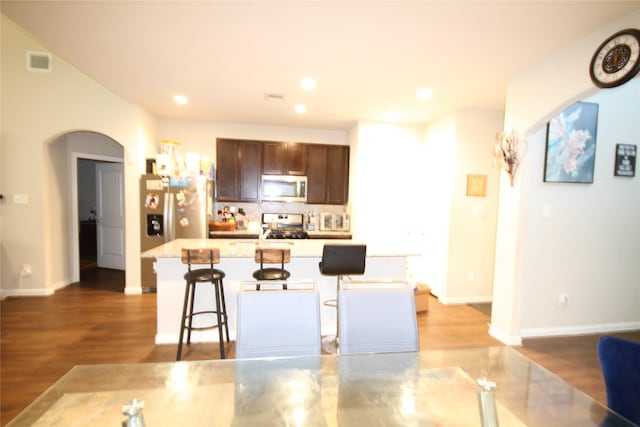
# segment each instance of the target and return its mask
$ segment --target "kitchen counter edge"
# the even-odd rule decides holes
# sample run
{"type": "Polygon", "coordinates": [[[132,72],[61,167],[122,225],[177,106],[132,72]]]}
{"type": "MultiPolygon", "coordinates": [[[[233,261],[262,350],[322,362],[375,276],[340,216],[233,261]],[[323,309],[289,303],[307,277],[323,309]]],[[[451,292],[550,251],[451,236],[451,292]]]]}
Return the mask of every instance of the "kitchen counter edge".
{"type": "MultiPolygon", "coordinates": [[[[272,240],[260,241],[256,239],[219,239],[178,239],[164,244],[152,249],[142,252],[141,258],[180,258],[182,248],[206,249],[216,247],[220,249],[221,257],[238,258],[253,258],[256,245],[271,246],[282,246],[291,248],[291,257],[296,258],[321,258],[324,244],[359,244],[350,239],[332,239],[272,240]]],[[[394,247],[388,244],[378,248],[367,245],[367,257],[400,257],[417,256],[418,254],[403,247],[394,247]]]]}
{"type": "MultiPolygon", "coordinates": [[[[216,239],[258,239],[258,233],[245,230],[236,230],[232,231],[209,231],[209,238],[216,239]]],[[[351,233],[342,231],[308,231],[307,233],[310,239],[351,239],[352,237],[351,233]]]]}

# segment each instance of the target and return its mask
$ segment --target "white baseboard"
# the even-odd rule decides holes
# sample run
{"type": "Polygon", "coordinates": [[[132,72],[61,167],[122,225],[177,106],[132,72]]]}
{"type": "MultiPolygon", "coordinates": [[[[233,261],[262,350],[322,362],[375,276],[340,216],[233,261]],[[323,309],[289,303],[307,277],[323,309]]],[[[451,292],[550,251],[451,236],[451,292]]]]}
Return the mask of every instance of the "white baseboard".
{"type": "Polygon", "coordinates": [[[0,294],[1,298],[18,296],[19,297],[42,296],[49,296],[54,294],[54,290],[46,288],[34,288],[30,289],[4,289],[0,290],[0,294]]]}
{"type": "Polygon", "coordinates": [[[70,279],[66,279],[52,284],[53,293],[56,291],[65,287],[72,283],[73,283],[70,279]]]}
{"type": "Polygon", "coordinates": [[[493,337],[507,345],[514,346],[522,346],[522,340],[520,336],[512,336],[504,334],[503,332],[497,329],[490,325],[489,330],[489,334],[493,337]]]}
{"type": "Polygon", "coordinates": [[[470,296],[468,297],[452,297],[454,298],[446,297],[438,297],[438,299],[442,304],[447,305],[454,305],[486,303],[492,303],[492,296],[470,296]]]}
{"type": "Polygon", "coordinates": [[[124,292],[127,295],[139,295],[143,293],[143,291],[142,287],[138,286],[139,287],[126,286],[124,292]]]}
{"type": "Polygon", "coordinates": [[[521,330],[521,336],[524,338],[561,336],[578,335],[602,334],[629,331],[640,330],[640,322],[621,322],[617,323],[570,326],[565,326],[545,328],[525,328],[521,330]]]}
{"type": "Polygon", "coordinates": [[[629,331],[635,331],[640,330],[640,322],[621,322],[616,323],[589,325],[584,325],[565,327],[533,328],[525,328],[521,330],[520,336],[510,336],[503,333],[492,326],[489,329],[489,334],[500,341],[507,345],[520,346],[523,338],[531,338],[554,337],[580,335],[604,334],[629,331]]]}
{"type": "Polygon", "coordinates": [[[41,296],[49,296],[54,294],[58,290],[63,288],[73,282],[69,279],[65,279],[51,284],[51,286],[43,288],[29,288],[7,289],[0,289],[0,297],[4,298],[5,297],[20,296],[18,297],[41,296]]]}

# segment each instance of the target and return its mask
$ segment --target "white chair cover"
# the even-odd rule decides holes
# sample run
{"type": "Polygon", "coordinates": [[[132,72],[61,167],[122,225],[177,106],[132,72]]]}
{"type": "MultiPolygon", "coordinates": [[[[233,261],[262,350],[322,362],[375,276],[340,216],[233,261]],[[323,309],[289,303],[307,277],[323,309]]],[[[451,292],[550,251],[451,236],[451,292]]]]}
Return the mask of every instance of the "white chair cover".
{"type": "Polygon", "coordinates": [[[363,288],[341,289],[339,296],[339,344],[340,354],[379,352],[377,353],[419,351],[419,342],[418,331],[413,290],[407,286],[388,288],[363,288]]]}
{"type": "Polygon", "coordinates": [[[315,355],[321,354],[319,294],[317,290],[293,290],[242,291],[238,293],[236,358],[251,358],[315,355]]]}

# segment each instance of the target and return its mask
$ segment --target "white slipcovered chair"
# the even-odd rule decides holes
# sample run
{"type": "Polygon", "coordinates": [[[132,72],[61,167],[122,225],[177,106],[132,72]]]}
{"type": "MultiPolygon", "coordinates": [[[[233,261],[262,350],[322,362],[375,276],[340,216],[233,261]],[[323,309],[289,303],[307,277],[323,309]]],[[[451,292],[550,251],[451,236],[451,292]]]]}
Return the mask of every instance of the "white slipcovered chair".
{"type": "Polygon", "coordinates": [[[320,317],[319,295],[316,289],[291,289],[289,290],[242,290],[238,295],[237,320],[236,358],[254,358],[317,355],[321,354],[320,317]]]}
{"type": "Polygon", "coordinates": [[[369,353],[402,352],[419,351],[419,339],[413,290],[407,284],[392,286],[379,286],[372,283],[368,285],[341,289],[339,294],[338,313],[339,322],[340,354],[361,353],[369,353]]]}

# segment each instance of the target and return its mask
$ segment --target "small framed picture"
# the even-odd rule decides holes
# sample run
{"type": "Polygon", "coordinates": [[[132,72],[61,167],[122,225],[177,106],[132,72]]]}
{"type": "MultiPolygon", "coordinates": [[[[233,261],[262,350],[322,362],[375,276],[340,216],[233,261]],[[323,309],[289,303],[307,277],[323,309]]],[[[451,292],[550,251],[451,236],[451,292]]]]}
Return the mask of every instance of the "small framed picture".
{"type": "Polygon", "coordinates": [[[615,176],[626,177],[635,177],[635,169],[637,149],[637,145],[627,144],[616,144],[615,164],[614,173],[615,176]]]}
{"type": "Polygon", "coordinates": [[[593,183],[595,159],[596,139],[598,113],[598,103],[578,102],[561,112],[548,123],[545,156],[544,182],[593,183]]]}
{"type": "Polygon", "coordinates": [[[482,197],[486,197],[486,193],[487,175],[467,174],[467,183],[466,196],[482,197]]]}

